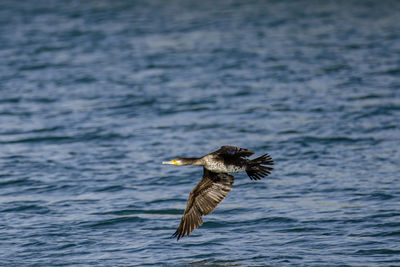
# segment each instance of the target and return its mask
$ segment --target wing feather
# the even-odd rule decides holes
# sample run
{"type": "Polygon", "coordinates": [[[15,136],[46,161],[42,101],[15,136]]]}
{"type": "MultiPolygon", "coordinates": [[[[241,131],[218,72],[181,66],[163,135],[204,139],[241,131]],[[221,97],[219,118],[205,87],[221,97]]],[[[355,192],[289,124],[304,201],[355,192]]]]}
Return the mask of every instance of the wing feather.
{"type": "Polygon", "coordinates": [[[220,154],[219,155],[231,157],[248,157],[254,154],[254,152],[250,150],[233,146],[222,146],[220,149],[212,153],[220,154]]]}
{"type": "Polygon", "coordinates": [[[199,183],[194,188],[191,192],[188,199],[187,205],[179,225],[176,231],[173,235],[179,240],[181,237],[188,236],[193,231],[203,224],[202,215],[210,214],[227,195],[231,188],[234,180],[233,176],[223,173],[214,173],[204,168],[204,172],[203,177],[199,183]]]}

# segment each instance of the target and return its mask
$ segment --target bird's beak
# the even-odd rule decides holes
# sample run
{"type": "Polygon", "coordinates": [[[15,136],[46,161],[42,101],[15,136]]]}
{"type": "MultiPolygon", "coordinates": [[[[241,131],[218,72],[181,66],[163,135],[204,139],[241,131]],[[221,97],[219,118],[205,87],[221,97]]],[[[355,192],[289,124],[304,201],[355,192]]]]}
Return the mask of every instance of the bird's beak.
{"type": "Polygon", "coordinates": [[[162,164],[173,165],[179,165],[179,164],[176,160],[172,160],[170,161],[163,161],[162,164]]]}

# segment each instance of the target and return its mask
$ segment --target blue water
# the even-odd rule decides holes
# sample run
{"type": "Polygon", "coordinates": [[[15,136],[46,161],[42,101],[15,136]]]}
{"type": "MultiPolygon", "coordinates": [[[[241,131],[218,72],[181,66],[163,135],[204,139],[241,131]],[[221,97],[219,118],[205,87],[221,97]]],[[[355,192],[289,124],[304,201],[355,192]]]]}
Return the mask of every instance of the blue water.
{"type": "Polygon", "coordinates": [[[46,1],[14,1],[2,0],[0,7],[0,266],[140,266],[145,265],[168,266],[400,266],[400,44],[399,1],[152,1],[46,1]],[[244,174],[236,174],[233,189],[212,214],[204,217],[204,225],[178,242],[170,237],[177,228],[190,191],[201,178],[202,170],[195,166],[164,166],[160,162],[177,157],[197,157],[217,149],[223,145],[235,145],[271,155],[276,163],[273,173],[265,180],[253,182],[244,174]]]}

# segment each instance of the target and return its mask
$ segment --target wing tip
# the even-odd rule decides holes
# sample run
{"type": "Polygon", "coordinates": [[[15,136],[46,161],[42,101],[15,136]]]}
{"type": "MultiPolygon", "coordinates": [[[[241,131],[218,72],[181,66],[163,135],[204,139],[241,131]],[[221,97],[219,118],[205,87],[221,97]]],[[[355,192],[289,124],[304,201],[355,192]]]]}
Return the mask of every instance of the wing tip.
{"type": "Polygon", "coordinates": [[[175,232],[175,233],[171,235],[171,238],[176,238],[177,240],[177,241],[184,236],[182,233],[182,231],[179,231],[179,227],[175,232]]]}

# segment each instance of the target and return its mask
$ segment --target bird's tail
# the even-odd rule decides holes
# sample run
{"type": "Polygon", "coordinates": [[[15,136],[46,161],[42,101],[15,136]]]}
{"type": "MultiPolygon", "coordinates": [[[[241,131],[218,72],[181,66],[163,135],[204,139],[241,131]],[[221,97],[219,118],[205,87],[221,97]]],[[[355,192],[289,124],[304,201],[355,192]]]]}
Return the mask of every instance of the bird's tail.
{"type": "Polygon", "coordinates": [[[255,159],[249,161],[246,171],[247,175],[253,180],[259,180],[264,177],[270,174],[273,169],[273,168],[269,166],[274,165],[274,163],[272,159],[268,154],[265,154],[255,159]],[[270,165],[268,166],[263,166],[265,165],[270,165]]]}

